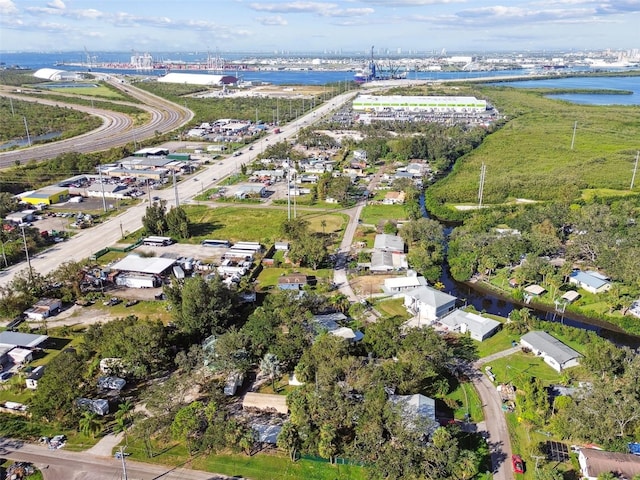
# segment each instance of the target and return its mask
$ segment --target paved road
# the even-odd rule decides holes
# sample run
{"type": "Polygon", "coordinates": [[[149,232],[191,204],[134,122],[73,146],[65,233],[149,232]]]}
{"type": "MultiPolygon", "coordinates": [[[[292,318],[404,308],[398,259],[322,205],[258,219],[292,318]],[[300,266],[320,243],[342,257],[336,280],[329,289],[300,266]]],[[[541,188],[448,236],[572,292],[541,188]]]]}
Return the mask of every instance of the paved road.
{"type": "Polygon", "coordinates": [[[502,410],[502,402],[494,384],[479,370],[480,364],[473,364],[475,366],[466,368],[466,374],[471,380],[481,400],[486,426],[488,444],[491,450],[491,456],[493,476],[493,480],[513,480],[514,476],[512,471],[511,460],[511,455],[512,451],[508,429],[505,416],[502,410]]]}
{"type": "Polygon", "coordinates": [[[154,137],[156,132],[165,133],[185,125],[193,118],[193,112],[187,109],[131,85],[126,85],[106,76],[105,81],[126,94],[139,100],[140,104],[129,104],[150,113],[150,121],[140,127],[134,127],[131,118],[125,114],[74,104],[64,104],[58,100],[49,100],[39,97],[37,93],[25,94],[27,90],[21,94],[13,93],[6,88],[0,88],[0,96],[8,97],[19,100],[51,105],[60,105],[96,115],[103,119],[102,126],[81,136],[22,149],[0,153],[0,169],[19,162],[23,164],[31,160],[40,161],[53,158],[65,152],[76,152],[85,153],[101,151],[114,147],[154,137]]]}
{"type": "MultiPolygon", "coordinates": [[[[35,445],[12,439],[0,438],[0,457],[18,461],[24,461],[32,463],[42,470],[44,480],[112,480],[121,478],[122,468],[122,462],[112,457],[98,457],[85,452],[73,452],[62,450],[49,450],[46,446],[35,445]]],[[[221,480],[231,478],[222,475],[182,468],[177,468],[131,461],[126,461],[127,476],[129,480],[221,480]]]]}

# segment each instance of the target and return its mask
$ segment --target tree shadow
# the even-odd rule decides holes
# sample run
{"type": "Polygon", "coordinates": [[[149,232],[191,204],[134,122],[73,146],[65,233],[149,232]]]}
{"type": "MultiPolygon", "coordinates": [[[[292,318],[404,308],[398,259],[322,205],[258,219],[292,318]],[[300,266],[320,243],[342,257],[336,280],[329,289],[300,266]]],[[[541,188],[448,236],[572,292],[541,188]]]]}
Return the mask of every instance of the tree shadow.
{"type": "Polygon", "coordinates": [[[207,236],[220,229],[224,227],[224,225],[217,221],[211,221],[207,222],[203,222],[196,224],[190,224],[190,234],[195,237],[207,236]]]}

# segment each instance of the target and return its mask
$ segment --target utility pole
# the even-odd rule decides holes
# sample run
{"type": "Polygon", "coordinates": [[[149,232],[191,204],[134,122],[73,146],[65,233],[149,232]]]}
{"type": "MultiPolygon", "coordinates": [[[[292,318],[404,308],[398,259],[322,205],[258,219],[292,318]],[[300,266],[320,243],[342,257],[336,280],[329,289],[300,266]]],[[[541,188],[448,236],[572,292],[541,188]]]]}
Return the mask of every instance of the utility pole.
{"type": "Polygon", "coordinates": [[[119,450],[122,463],[123,475],[123,480],[128,480],[126,468],[126,464],[125,460],[124,449],[125,447],[120,446],[120,450],[119,450]]]}
{"type": "Polygon", "coordinates": [[[24,123],[29,147],[32,145],[30,137],[26,116],[23,116],[23,119],[24,123]]]}
{"type": "Polygon", "coordinates": [[[571,144],[571,150],[575,149],[574,148],[575,139],[577,126],[577,121],[574,122],[574,127],[573,132],[571,144]]]}
{"type": "Polygon", "coordinates": [[[33,286],[33,273],[29,255],[25,232],[24,227],[25,229],[24,224],[20,224],[23,240],[25,251],[26,258],[28,266],[28,273],[30,282],[33,286]]]}
{"type": "Polygon", "coordinates": [[[633,173],[630,187],[631,191],[634,187],[634,184],[637,170],[638,166],[639,157],[640,155],[640,151],[637,151],[633,173]]]}
{"type": "Polygon", "coordinates": [[[102,169],[100,164],[98,168],[100,184],[101,184],[101,189],[103,208],[103,212],[107,212],[106,202],[105,198],[104,185],[102,175],[102,169]]]}
{"type": "Polygon", "coordinates": [[[12,116],[15,116],[15,114],[12,98],[13,97],[9,97],[10,103],[10,105],[12,116]]]}
{"type": "Polygon", "coordinates": [[[486,174],[486,165],[482,162],[480,177],[480,182],[478,196],[479,204],[479,208],[481,208],[482,207],[484,186],[486,174]]]}
{"type": "Polygon", "coordinates": [[[175,204],[176,208],[179,207],[179,197],[177,185],[176,181],[176,177],[175,170],[173,172],[173,185],[175,197],[175,204]]]}

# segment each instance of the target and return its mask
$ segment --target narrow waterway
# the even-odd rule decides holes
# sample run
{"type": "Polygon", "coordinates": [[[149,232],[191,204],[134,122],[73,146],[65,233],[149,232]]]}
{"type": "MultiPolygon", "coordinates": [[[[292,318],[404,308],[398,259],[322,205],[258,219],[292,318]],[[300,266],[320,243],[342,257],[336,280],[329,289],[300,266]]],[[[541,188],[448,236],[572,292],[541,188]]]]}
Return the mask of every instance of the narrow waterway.
{"type": "MultiPolygon", "coordinates": [[[[457,297],[467,305],[473,305],[476,310],[505,317],[513,310],[525,307],[531,310],[536,317],[542,320],[562,323],[566,325],[596,332],[600,336],[609,340],[618,345],[624,345],[633,348],[640,348],[640,336],[629,334],[617,326],[601,320],[591,318],[572,312],[557,313],[552,306],[529,304],[516,301],[512,298],[500,295],[496,292],[479,283],[461,282],[454,280],[450,274],[449,267],[445,260],[440,281],[444,284],[446,292],[457,297]]],[[[437,218],[430,215],[424,206],[424,193],[420,199],[424,216],[438,221],[445,227],[445,238],[447,238],[456,224],[444,222],[437,218]]]]}

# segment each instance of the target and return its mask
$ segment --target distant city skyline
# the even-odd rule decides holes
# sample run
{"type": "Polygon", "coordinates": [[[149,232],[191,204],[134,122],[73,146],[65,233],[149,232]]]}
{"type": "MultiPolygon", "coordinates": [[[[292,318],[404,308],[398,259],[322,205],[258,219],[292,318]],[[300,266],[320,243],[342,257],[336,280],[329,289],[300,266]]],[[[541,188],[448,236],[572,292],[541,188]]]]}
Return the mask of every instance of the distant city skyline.
{"type": "Polygon", "coordinates": [[[338,53],[343,52],[368,52],[372,44],[379,51],[402,54],[437,52],[506,52],[510,51],[630,49],[639,47],[637,28],[640,23],[640,0],[529,0],[392,0],[279,1],[225,0],[102,0],[0,0],[0,50],[5,51],[31,51],[48,52],[81,50],[98,51],[186,51],[287,53],[292,52],[338,53]]]}

